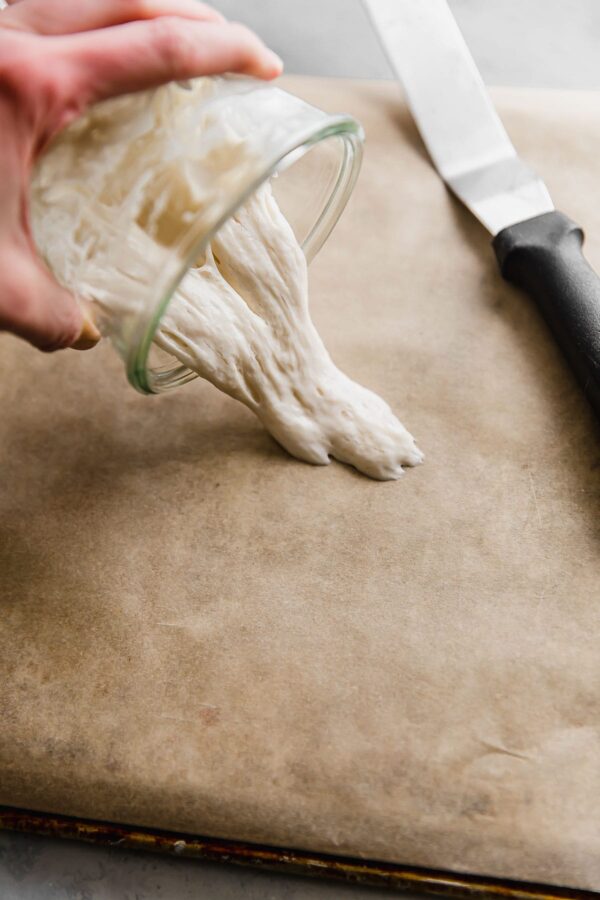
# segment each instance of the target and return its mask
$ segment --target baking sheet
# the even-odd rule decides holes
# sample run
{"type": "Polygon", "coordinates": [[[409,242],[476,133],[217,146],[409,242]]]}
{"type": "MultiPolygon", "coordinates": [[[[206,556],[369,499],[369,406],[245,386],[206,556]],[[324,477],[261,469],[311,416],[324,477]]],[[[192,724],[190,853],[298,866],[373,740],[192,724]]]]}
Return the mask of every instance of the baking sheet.
{"type": "MultiPolygon", "coordinates": [[[[198,381],[159,399],[135,395],[110,348],[45,357],[5,335],[0,340],[0,803],[85,817],[465,872],[600,889],[600,590],[598,574],[599,429],[531,303],[499,279],[486,236],[451,199],[432,171],[395,86],[290,78],[287,85],[327,109],[353,112],[366,127],[368,141],[363,173],[345,216],[311,269],[313,315],[341,368],[383,394],[417,438],[428,460],[397,483],[377,484],[338,464],[314,469],[286,456],[245,409],[198,381]]],[[[600,212],[596,199],[600,123],[598,94],[514,92],[496,93],[502,115],[520,151],[544,173],[557,205],[587,228],[587,257],[600,268],[600,212]]]]}

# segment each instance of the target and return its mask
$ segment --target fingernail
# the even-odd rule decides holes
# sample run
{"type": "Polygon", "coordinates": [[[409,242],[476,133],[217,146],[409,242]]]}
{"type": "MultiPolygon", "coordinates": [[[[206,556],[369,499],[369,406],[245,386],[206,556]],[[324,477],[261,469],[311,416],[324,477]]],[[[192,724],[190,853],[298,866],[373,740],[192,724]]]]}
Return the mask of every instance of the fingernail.
{"type": "Polygon", "coordinates": [[[276,53],[269,49],[269,54],[270,60],[274,70],[278,73],[281,73],[284,67],[283,61],[276,53]]]}
{"type": "Polygon", "coordinates": [[[97,344],[101,339],[101,334],[87,313],[84,314],[83,324],[79,335],[76,341],[71,345],[72,349],[81,350],[86,350],[91,348],[97,344]]]}

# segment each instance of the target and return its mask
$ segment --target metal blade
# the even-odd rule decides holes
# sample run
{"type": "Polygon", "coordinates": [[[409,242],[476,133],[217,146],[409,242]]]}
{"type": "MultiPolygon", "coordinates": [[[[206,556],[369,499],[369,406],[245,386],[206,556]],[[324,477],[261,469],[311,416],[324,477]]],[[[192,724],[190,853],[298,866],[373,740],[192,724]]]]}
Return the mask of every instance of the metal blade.
{"type": "Polygon", "coordinates": [[[510,225],[553,210],[554,206],[545,184],[518,156],[491,101],[459,28],[445,0],[363,0],[375,26],[392,67],[401,81],[418,128],[439,173],[450,188],[493,235],[510,225]]]}

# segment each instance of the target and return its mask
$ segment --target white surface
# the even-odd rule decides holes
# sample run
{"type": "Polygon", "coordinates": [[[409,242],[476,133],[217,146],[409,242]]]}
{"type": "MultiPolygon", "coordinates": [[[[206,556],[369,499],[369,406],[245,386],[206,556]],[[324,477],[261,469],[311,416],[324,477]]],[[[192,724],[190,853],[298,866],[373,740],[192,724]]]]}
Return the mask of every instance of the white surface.
{"type": "MultiPolygon", "coordinates": [[[[598,60],[600,41],[600,3],[596,0],[448,0],[487,84],[563,88],[600,88],[600,64],[598,60]]],[[[391,78],[391,70],[379,49],[378,44],[360,0],[214,0],[213,4],[225,14],[254,27],[283,58],[288,72],[364,78],[391,78]]]]}
{"type": "MultiPolygon", "coordinates": [[[[177,859],[169,859],[0,833],[0,899],[5,900],[223,900],[359,900],[389,896],[386,892],[335,885],[177,859]]],[[[600,0],[451,0],[451,5],[485,80],[489,83],[544,87],[600,88],[600,0]]],[[[253,25],[284,58],[289,72],[362,77],[391,77],[389,69],[358,0],[215,0],[214,5],[230,16],[253,25]]]]}
{"type": "MultiPolygon", "coordinates": [[[[390,896],[388,891],[360,888],[295,877],[177,858],[167,858],[154,854],[93,847],[79,843],[13,834],[0,834],[0,900],[383,900],[390,896]]],[[[414,895],[403,894],[404,900],[413,900],[414,895]]]]}

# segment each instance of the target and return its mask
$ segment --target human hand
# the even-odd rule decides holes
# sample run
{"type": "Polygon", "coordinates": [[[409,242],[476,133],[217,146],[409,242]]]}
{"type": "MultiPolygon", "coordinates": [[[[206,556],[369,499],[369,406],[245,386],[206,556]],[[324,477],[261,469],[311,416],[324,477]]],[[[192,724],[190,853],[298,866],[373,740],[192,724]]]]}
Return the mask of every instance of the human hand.
{"type": "Polygon", "coordinates": [[[283,64],[253,33],[240,24],[227,22],[218,12],[196,0],[8,0],[12,4],[0,13],[0,330],[12,331],[46,352],[70,346],[86,350],[101,338],[93,324],[86,318],[74,297],[58,284],[37,254],[29,226],[28,193],[32,166],[52,137],[84,111],[89,104],[118,95],[202,75],[236,72],[266,79],[278,76],[283,64]]]}

